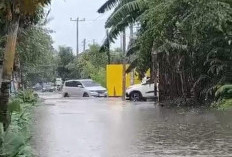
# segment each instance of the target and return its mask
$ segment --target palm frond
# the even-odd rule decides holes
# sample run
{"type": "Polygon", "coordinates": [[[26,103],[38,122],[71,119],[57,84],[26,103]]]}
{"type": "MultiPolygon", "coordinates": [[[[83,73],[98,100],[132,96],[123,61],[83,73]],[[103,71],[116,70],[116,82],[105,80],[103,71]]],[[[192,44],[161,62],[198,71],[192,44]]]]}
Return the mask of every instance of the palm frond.
{"type": "Polygon", "coordinates": [[[128,51],[127,49],[126,55],[127,57],[135,53],[137,53],[135,52],[139,50],[139,44],[138,44],[135,42],[137,41],[132,39],[130,42],[129,46],[128,47],[128,51]]]}
{"type": "Polygon", "coordinates": [[[128,68],[126,69],[126,73],[130,73],[132,70],[136,68],[138,61],[137,57],[136,59],[132,61],[128,68]]]}
{"type": "Polygon", "coordinates": [[[115,40],[119,34],[131,23],[133,19],[129,16],[126,17],[120,22],[116,25],[112,27],[111,28],[108,36],[108,40],[111,42],[114,42],[114,38],[115,40]]]}
{"type": "Polygon", "coordinates": [[[134,17],[135,14],[136,16],[136,12],[140,12],[144,9],[146,8],[146,4],[148,4],[143,0],[134,0],[136,1],[132,1],[127,3],[122,6],[117,10],[111,14],[111,15],[107,20],[105,26],[107,28],[109,28],[120,22],[123,19],[128,16],[133,17],[134,21],[140,14],[139,13],[137,17],[134,17]]]}
{"type": "Polygon", "coordinates": [[[111,9],[116,6],[119,0],[109,0],[103,4],[98,10],[97,12],[99,13],[103,13],[111,9]]]}
{"type": "Polygon", "coordinates": [[[105,52],[109,50],[109,47],[110,45],[108,37],[107,36],[99,50],[99,52],[105,52]]]}

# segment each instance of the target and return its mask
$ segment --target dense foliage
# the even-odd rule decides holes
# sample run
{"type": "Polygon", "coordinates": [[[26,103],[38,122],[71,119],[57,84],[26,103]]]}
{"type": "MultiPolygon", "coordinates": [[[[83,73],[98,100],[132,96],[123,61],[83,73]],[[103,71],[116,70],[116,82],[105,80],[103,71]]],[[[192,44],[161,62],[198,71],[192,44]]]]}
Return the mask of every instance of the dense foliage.
{"type": "Polygon", "coordinates": [[[54,80],[56,76],[56,56],[55,51],[52,46],[53,42],[50,35],[48,30],[40,26],[31,26],[23,31],[20,35],[18,42],[17,48],[17,52],[19,55],[20,69],[22,73],[22,80],[23,84],[27,86],[31,86],[39,82],[50,82],[54,80]]]}
{"type": "Polygon", "coordinates": [[[58,60],[58,65],[57,70],[58,76],[64,80],[70,79],[75,76],[72,75],[74,75],[72,71],[70,71],[69,67],[68,69],[69,64],[73,63],[73,62],[75,58],[74,54],[73,56],[72,48],[63,46],[60,46],[58,51],[57,62],[58,60]]]}
{"type": "Polygon", "coordinates": [[[9,105],[9,109],[11,113],[11,119],[12,121],[8,129],[4,132],[2,132],[2,128],[0,127],[1,132],[0,133],[0,139],[1,144],[0,151],[0,156],[8,157],[19,157],[21,156],[26,157],[30,157],[34,156],[33,151],[33,150],[30,145],[31,134],[32,110],[38,99],[37,98],[32,91],[28,90],[23,92],[22,91],[10,100],[9,105]]]}
{"type": "Polygon", "coordinates": [[[105,81],[106,75],[106,70],[105,70],[107,63],[107,56],[103,53],[99,53],[99,45],[90,45],[90,48],[81,54],[77,60],[76,69],[78,69],[80,74],[80,78],[90,78],[94,80],[104,86],[106,86],[105,81]]]}
{"type": "MultiPolygon", "coordinates": [[[[89,48],[84,52],[78,55],[78,57],[74,56],[72,52],[72,49],[68,47],[60,47],[58,53],[58,76],[62,78],[63,80],[72,79],[86,79],[90,78],[99,83],[103,86],[106,86],[106,66],[108,62],[107,61],[108,57],[106,53],[103,53],[99,52],[100,46],[96,44],[92,44],[94,45],[89,45],[89,48]]],[[[115,50],[111,52],[111,58],[110,56],[111,63],[122,63],[122,53],[120,49],[115,49],[115,50]]]]}
{"type": "Polygon", "coordinates": [[[172,99],[177,97],[194,98],[199,101],[207,99],[211,100],[215,100],[215,93],[218,88],[223,85],[232,83],[232,2],[227,0],[212,0],[208,1],[204,0],[168,0],[164,1],[158,0],[108,0],[98,11],[102,13],[114,7],[115,9],[106,22],[106,27],[110,28],[109,39],[107,40],[113,41],[121,31],[131,23],[136,23],[140,25],[140,29],[137,33],[137,37],[132,47],[133,51],[129,53],[137,55],[133,65],[142,76],[148,68],[152,69],[154,73],[159,73],[160,94],[161,99],[172,99]],[[157,54],[157,60],[152,59],[152,54],[157,54]],[[152,60],[154,65],[158,65],[152,67],[152,60]]]}
{"type": "Polygon", "coordinates": [[[214,106],[218,108],[223,110],[225,109],[232,108],[232,84],[228,84],[224,85],[219,88],[218,89],[215,94],[216,100],[213,104],[212,106],[214,106]]]}
{"type": "Polygon", "coordinates": [[[44,11],[43,6],[50,4],[50,0],[38,0],[34,1],[30,0],[0,0],[0,22],[1,28],[0,33],[1,37],[0,38],[0,45],[1,61],[3,56],[3,62],[1,78],[0,101],[0,116],[3,117],[0,122],[3,122],[4,130],[8,130],[7,129],[10,123],[10,114],[8,108],[8,104],[10,96],[10,85],[15,75],[20,76],[18,69],[19,69],[19,56],[16,51],[16,47],[21,31],[22,30],[38,23],[44,16],[44,11]],[[18,71],[18,74],[13,73],[16,71],[18,71]]]}

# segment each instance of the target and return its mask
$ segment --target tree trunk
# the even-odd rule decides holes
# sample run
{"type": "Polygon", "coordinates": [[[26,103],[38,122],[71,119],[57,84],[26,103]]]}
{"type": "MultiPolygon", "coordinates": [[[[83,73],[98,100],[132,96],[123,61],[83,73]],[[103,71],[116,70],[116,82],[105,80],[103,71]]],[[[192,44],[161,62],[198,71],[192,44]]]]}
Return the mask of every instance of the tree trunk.
{"type": "Polygon", "coordinates": [[[111,49],[107,48],[107,52],[108,64],[111,64],[111,59],[110,50],[111,49]]]}
{"type": "Polygon", "coordinates": [[[184,85],[184,81],[183,76],[184,78],[183,73],[183,72],[178,73],[180,74],[181,86],[182,95],[184,98],[185,94],[184,85]]]}
{"type": "Polygon", "coordinates": [[[10,114],[8,110],[8,106],[7,106],[9,99],[9,95],[10,83],[8,82],[2,82],[1,89],[0,104],[0,119],[3,124],[4,127],[4,131],[6,131],[6,129],[7,129],[9,125],[11,120],[10,118],[10,114]]]}
{"type": "Polygon", "coordinates": [[[3,67],[2,79],[0,95],[0,108],[2,121],[4,125],[4,129],[5,131],[8,127],[10,123],[10,114],[7,108],[9,108],[7,106],[9,99],[10,85],[12,78],[13,69],[14,65],[15,57],[16,44],[17,36],[19,25],[19,17],[17,17],[9,23],[8,30],[8,34],[7,39],[4,56],[3,67]]]}
{"type": "Polygon", "coordinates": [[[187,94],[186,79],[184,66],[185,58],[183,55],[181,58],[180,56],[179,65],[179,71],[181,83],[181,86],[182,96],[186,102],[187,94]]]}
{"type": "Polygon", "coordinates": [[[122,84],[122,100],[125,100],[126,90],[126,33],[124,28],[123,33],[123,70],[122,75],[123,73],[122,79],[123,77],[122,84]]]}
{"type": "Polygon", "coordinates": [[[109,36],[108,29],[106,30],[107,40],[107,46],[106,50],[107,52],[108,64],[111,64],[111,60],[110,49],[110,45],[109,36]]]}
{"type": "Polygon", "coordinates": [[[158,68],[159,67],[158,60],[158,52],[156,51],[154,45],[152,49],[152,55],[151,53],[152,57],[152,67],[153,73],[152,71],[153,76],[152,77],[154,81],[154,94],[157,99],[158,103],[159,101],[159,97],[158,88],[157,83],[158,85],[158,74],[159,76],[158,71],[159,71],[158,68]]]}

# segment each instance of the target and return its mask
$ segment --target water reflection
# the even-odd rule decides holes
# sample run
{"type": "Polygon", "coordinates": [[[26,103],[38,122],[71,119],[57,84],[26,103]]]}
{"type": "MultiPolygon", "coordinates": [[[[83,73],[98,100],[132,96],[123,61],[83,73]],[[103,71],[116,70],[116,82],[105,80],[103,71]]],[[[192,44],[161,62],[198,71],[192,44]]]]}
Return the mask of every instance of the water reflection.
{"type": "Polygon", "coordinates": [[[112,109],[121,108],[117,115],[120,119],[109,132],[108,137],[105,156],[136,156],[140,157],[142,156],[146,157],[153,156],[232,156],[232,116],[231,112],[218,112],[201,109],[181,109],[160,107],[149,103],[140,104],[140,103],[135,104],[131,103],[130,105],[124,106],[113,106],[112,109]]]}
{"type": "Polygon", "coordinates": [[[110,98],[106,99],[49,99],[46,100],[45,104],[55,104],[54,106],[48,105],[43,105],[38,109],[36,114],[37,120],[35,142],[38,148],[35,149],[42,153],[38,156],[45,157],[179,157],[183,156],[198,157],[232,156],[232,112],[220,112],[207,110],[203,108],[169,108],[157,106],[149,102],[122,102],[121,99],[110,98]]]}

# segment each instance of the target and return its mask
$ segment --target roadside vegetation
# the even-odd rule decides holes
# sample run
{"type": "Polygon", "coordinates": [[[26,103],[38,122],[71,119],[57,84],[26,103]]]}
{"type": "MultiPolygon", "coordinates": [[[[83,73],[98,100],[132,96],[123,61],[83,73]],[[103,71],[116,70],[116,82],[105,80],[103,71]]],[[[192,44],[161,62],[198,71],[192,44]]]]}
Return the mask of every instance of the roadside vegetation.
{"type": "Polygon", "coordinates": [[[33,157],[33,152],[29,143],[31,136],[30,132],[31,126],[30,127],[31,117],[31,111],[37,100],[36,96],[30,91],[26,90],[13,94],[12,89],[13,79],[18,89],[23,89],[31,84],[36,79],[35,76],[44,75],[44,78],[51,78],[49,70],[41,72],[44,67],[43,64],[49,64],[53,55],[52,41],[48,31],[43,27],[46,22],[47,12],[43,9],[46,5],[50,4],[50,0],[43,0],[31,1],[25,0],[21,1],[17,0],[12,1],[2,0],[0,3],[0,24],[1,28],[0,33],[0,66],[1,70],[0,87],[1,87],[0,94],[0,157],[14,157],[18,156],[33,157]]]}
{"type": "Polygon", "coordinates": [[[8,128],[4,131],[2,125],[1,128],[0,141],[1,145],[0,150],[0,156],[3,157],[33,157],[34,155],[33,149],[30,145],[31,134],[32,116],[32,110],[38,101],[38,99],[36,95],[31,90],[27,90],[23,92],[21,91],[17,94],[11,98],[8,105],[11,118],[11,122],[8,128]]]}
{"type": "Polygon", "coordinates": [[[128,51],[127,56],[135,56],[128,71],[135,68],[142,78],[148,69],[151,69],[153,82],[159,82],[160,99],[161,101],[183,99],[184,105],[189,104],[189,100],[194,101],[199,104],[211,103],[217,101],[219,106],[231,106],[231,94],[228,99],[222,96],[219,100],[216,93],[226,86],[231,86],[232,82],[232,1],[226,0],[212,0],[208,1],[204,0],[164,0],[108,0],[98,10],[99,13],[104,13],[110,10],[113,10],[106,22],[105,26],[109,31],[108,37],[101,47],[106,47],[116,39],[120,33],[132,24],[139,27],[128,51]]]}
{"type": "MultiPolygon", "coordinates": [[[[20,55],[23,56],[15,49],[20,41],[24,42],[23,38],[31,27],[35,27],[40,24],[40,23],[46,16],[46,11],[42,8],[49,4],[50,4],[50,0],[43,0],[31,1],[25,0],[21,1],[17,0],[11,1],[5,0],[0,1],[0,23],[1,27],[0,34],[0,46],[1,58],[0,58],[2,65],[1,81],[0,100],[0,111],[2,119],[0,119],[4,127],[4,131],[6,131],[10,125],[11,119],[9,107],[8,107],[10,95],[10,90],[11,86],[12,78],[16,79],[17,81],[20,76],[20,70],[21,72],[20,63],[20,55]]],[[[27,53],[27,51],[20,51],[23,53],[27,53]]],[[[23,44],[27,45],[27,41],[23,44]]]]}
{"type": "MultiPolygon", "coordinates": [[[[58,51],[57,62],[57,74],[62,80],[75,79],[88,79],[88,78],[92,79],[98,83],[99,83],[104,87],[106,87],[106,66],[108,63],[108,57],[107,53],[101,53],[100,50],[100,46],[97,44],[90,44],[88,49],[81,53],[78,56],[74,56],[74,55],[71,48],[70,47],[60,46],[58,51]]],[[[111,54],[110,59],[112,64],[117,64],[122,63],[122,51],[119,49],[114,49],[116,50],[111,50],[111,54]]]]}
{"type": "Polygon", "coordinates": [[[222,86],[216,91],[215,96],[217,98],[216,102],[214,102],[212,106],[222,110],[231,109],[232,107],[232,85],[228,84],[230,85],[224,85],[222,86]]]}
{"type": "Polygon", "coordinates": [[[18,41],[16,50],[19,56],[19,76],[22,83],[22,86],[27,87],[31,87],[37,83],[40,82],[50,82],[54,80],[55,80],[56,74],[56,69],[57,65],[56,64],[57,56],[55,51],[52,45],[53,43],[50,33],[51,31],[44,26],[39,24],[35,26],[31,26],[23,31],[20,35],[20,39],[18,41]]]}
{"type": "Polygon", "coordinates": [[[39,82],[52,82],[58,77],[64,80],[73,79],[90,78],[106,87],[106,70],[105,68],[107,64],[122,63],[124,55],[120,49],[111,50],[110,45],[118,36],[122,32],[130,25],[134,25],[138,26],[138,30],[131,41],[127,52],[128,62],[130,66],[127,70],[127,73],[134,68],[142,78],[149,68],[154,82],[159,82],[160,101],[164,101],[168,100],[174,102],[180,98],[185,105],[192,101],[196,104],[212,104],[212,106],[223,110],[232,108],[232,0],[164,0],[107,0],[98,10],[99,13],[105,13],[106,11],[113,10],[105,25],[109,32],[103,45],[93,44],[86,50],[77,56],[73,55],[73,51],[70,47],[60,46],[57,51],[52,47],[53,42],[50,34],[53,31],[46,28],[47,19],[49,12],[44,9],[46,5],[50,4],[50,0],[38,0],[34,1],[28,0],[1,0],[0,5],[0,61],[3,71],[1,76],[0,105],[0,157],[12,156],[33,156],[32,150],[29,144],[31,136],[30,132],[31,112],[33,107],[37,102],[37,97],[29,90],[25,90],[14,95],[10,95],[10,89],[12,80],[16,80],[19,89],[25,89],[31,87],[39,82]]]}

